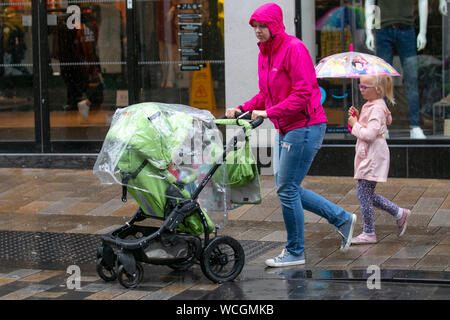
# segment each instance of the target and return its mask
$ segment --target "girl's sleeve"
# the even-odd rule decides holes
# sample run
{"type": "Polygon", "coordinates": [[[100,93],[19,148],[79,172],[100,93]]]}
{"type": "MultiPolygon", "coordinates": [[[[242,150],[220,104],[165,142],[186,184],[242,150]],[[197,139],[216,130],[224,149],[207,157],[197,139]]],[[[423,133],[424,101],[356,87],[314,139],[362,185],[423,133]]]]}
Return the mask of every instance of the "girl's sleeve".
{"type": "Polygon", "coordinates": [[[274,119],[291,115],[297,117],[299,109],[305,109],[310,102],[313,85],[311,80],[316,79],[315,73],[314,75],[308,74],[310,72],[314,72],[314,66],[312,65],[312,61],[305,47],[301,45],[290,46],[287,52],[285,59],[285,67],[291,80],[291,89],[289,94],[286,98],[270,108],[267,112],[268,117],[274,119]]]}
{"type": "Polygon", "coordinates": [[[353,126],[352,130],[352,134],[363,141],[370,142],[374,141],[379,134],[383,123],[382,119],[386,117],[382,109],[373,107],[374,109],[371,113],[368,121],[367,126],[363,126],[358,122],[353,126]]]}

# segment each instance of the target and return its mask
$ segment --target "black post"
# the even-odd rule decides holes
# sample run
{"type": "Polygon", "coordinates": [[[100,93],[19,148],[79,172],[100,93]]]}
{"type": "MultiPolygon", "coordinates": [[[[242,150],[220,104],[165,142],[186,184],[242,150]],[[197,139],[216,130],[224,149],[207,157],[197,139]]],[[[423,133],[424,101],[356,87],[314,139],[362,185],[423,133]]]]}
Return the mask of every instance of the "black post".
{"type": "Polygon", "coordinates": [[[136,17],[136,0],[127,0],[127,7],[126,13],[127,21],[126,31],[127,39],[127,69],[128,91],[129,94],[128,99],[129,106],[138,102],[139,102],[139,90],[138,79],[139,81],[137,66],[137,55],[136,44],[138,37],[137,38],[136,17]]]}
{"type": "Polygon", "coordinates": [[[33,85],[35,112],[35,136],[36,142],[39,147],[39,151],[44,153],[51,152],[50,135],[50,119],[48,95],[49,60],[47,21],[47,4],[45,0],[39,1],[32,1],[32,16],[33,62],[33,85]]]}
{"type": "Polygon", "coordinates": [[[296,0],[295,3],[295,20],[294,18],[295,27],[296,37],[301,39],[302,37],[301,15],[302,11],[301,4],[301,0],[296,0]]]}

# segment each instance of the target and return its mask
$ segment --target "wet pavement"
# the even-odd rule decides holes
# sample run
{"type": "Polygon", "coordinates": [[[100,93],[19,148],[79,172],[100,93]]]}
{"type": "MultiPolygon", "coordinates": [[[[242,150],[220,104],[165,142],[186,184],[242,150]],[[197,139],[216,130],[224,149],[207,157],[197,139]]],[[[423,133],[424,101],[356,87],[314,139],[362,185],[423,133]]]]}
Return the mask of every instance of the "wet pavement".
{"type": "MultiPolygon", "coordinates": [[[[125,204],[120,201],[121,186],[102,186],[90,170],[8,169],[0,169],[0,300],[230,300],[364,299],[377,300],[415,299],[432,300],[450,300],[450,181],[426,179],[391,179],[386,183],[377,185],[377,192],[413,211],[405,236],[398,238],[395,223],[389,215],[376,210],[376,228],[378,244],[353,246],[345,253],[339,252],[340,238],[333,226],[309,212],[305,213],[306,265],[289,268],[265,268],[264,260],[280,254],[286,237],[279,202],[276,195],[272,177],[262,176],[263,204],[256,206],[243,206],[229,212],[229,222],[220,234],[231,236],[242,242],[246,256],[246,263],[240,276],[232,283],[214,284],[204,276],[199,265],[194,265],[189,271],[179,272],[163,266],[145,265],[143,282],[133,290],[122,287],[117,281],[105,283],[95,272],[95,250],[101,235],[125,223],[138,207],[131,199],[125,204]],[[67,269],[75,264],[81,270],[81,284],[73,289],[70,284],[72,273],[67,269]]],[[[359,216],[355,234],[359,233],[362,228],[353,179],[346,177],[307,177],[303,185],[359,216]]],[[[146,219],[147,224],[157,223],[146,219]]]]}

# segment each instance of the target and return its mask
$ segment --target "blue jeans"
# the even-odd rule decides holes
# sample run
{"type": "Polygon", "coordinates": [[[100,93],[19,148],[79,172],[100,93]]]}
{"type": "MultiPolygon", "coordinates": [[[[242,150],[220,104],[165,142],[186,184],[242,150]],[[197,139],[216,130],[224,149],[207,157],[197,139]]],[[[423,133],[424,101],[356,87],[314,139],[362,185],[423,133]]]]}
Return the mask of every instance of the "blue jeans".
{"type": "Polygon", "coordinates": [[[419,126],[419,111],[418,76],[418,72],[416,48],[416,36],[414,27],[411,27],[399,29],[391,27],[385,27],[376,31],[376,54],[391,65],[393,61],[393,49],[396,48],[399,55],[403,70],[403,78],[405,86],[407,100],[409,111],[409,118],[411,127],[419,126]]]}
{"type": "Polygon", "coordinates": [[[310,168],[312,162],[322,144],[326,128],[326,123],[306,127],[295,129],[284,135],[279,134],[278,139],[278,162],[278,167],[275,171],[275,178],[277,193],[281,203],[283,216],[287,232],[287,240],[286,249],[291,253],[295,255],[301,255],[304,250],[304,209],[314,213],[328,220],[328,222],[339,228],[344,223],[352,216],[341,208],[318,194],[303,188],[300,185],[310,168]]]}

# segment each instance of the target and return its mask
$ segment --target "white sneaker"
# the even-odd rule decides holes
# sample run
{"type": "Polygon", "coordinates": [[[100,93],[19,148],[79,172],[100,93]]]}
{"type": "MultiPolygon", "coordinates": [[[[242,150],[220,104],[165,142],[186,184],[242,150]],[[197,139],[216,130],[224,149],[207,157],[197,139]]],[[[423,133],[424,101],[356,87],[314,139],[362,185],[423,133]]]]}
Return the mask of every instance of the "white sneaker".
{"type": "Polygon", "coordinates": [[[423,132],[421,128],[419,127],[412,127],[410,131],[410,138],[413,139],[426,139],[426,137],[423,132]]]}
{"type": "Polygon", "coordinates": [[[89,105],[87,104],[87,100],[83,100],[79,102],[78,101],[77,108],[78,106],[78,110],[82,117],[87,121],[88,121],[89,113],[89,105]]]}
{"type": "Polygon", "coordinates": [[[281,267],[299,265],[305,264],[305,257],[303,253],[299,256],[295,256],[287,251],[286,249],[283,249],[281,254],[280,255],[276,257],[271,259],[267,259],[265,262],[266,266],[273,267],[281,267]]]}

